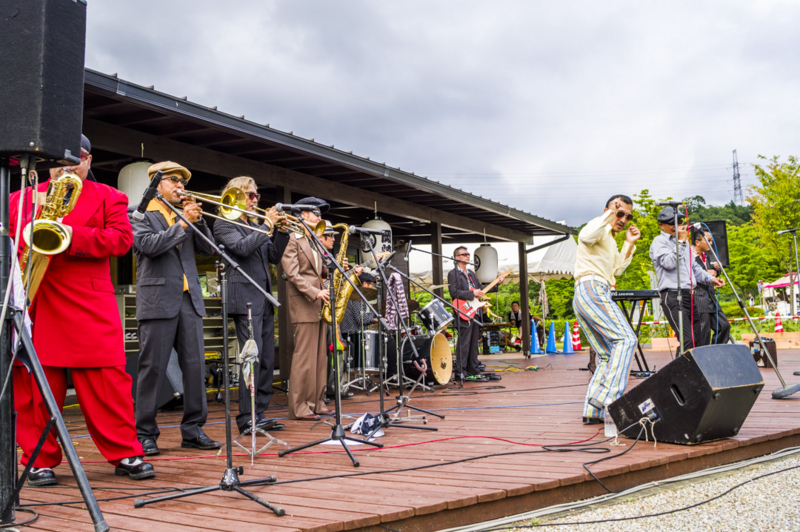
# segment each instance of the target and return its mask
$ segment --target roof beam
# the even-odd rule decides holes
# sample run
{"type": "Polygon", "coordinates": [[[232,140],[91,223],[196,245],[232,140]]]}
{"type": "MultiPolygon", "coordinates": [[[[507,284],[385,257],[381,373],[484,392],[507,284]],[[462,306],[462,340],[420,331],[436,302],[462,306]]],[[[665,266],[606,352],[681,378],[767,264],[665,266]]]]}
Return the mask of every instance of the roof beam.
{"type": "Polygon", "coordinates": [[[140,156],[142,142],[148,156],[155,160],[175,160],[194,169],[228,178],[240,175],[251,175],[261,185],[285,186],[294,191],[351,205],[370,207],[377,201],[379,211],[398,216],[426,222],[437,221],[447,227],[482,234],[484,230],[490,235],[507,241],[530,242],[531,234],[453,214],[342,184],[268,164],[262,163],[183,143],[164,137],[125,128],[86,118],[83,125],[84,132],[91,139],[94,147],[115,153],[135,157],[140,156]]]}

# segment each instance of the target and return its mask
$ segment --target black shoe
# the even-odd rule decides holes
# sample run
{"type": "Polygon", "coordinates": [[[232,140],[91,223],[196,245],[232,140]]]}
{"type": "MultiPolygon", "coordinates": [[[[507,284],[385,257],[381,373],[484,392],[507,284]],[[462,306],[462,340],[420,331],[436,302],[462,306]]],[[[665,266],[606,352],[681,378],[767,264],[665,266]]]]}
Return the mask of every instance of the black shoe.
{"type": "Polygon", "coordinates": [[[330,404],[330,403],[333,399],[333,397],[330,398],[326,397],[322,399],[325,405],[330,404]]]}
{"type": "Polygon", "coordinates": [[[497,381],[502,380],[502,376],[499,375],[495,373],[484,373],[483,376],[489,380],[497,381]]]}
{"type": "Polygon", "coordinates": [[[484,370],[485,372],[486,368],[485,364],[479,364],[478,367],[479,371],[483,372],[484,370]]]}
{"type": "Polygon", "coordinates": [[[582,420],[583,424],[588,425],[604,424],[604,418],[588,417],[583,416],[582,420]]]}
{"type": "Polygon", "coordinates": [[[181,443],[181,448],[195,448],[203,450],[210,450],[217,449],[221,447],[221,443],[217,441],[212,440],[206,434],[202,434],[198,437],[190,440],[183,439],[181,443]]]}
{"type": "MultiPolygon", "coordinates": [[[[134,480],[141,480],[155,477],[155,472],[152,464],[141,461],[135,465],[127,465],[123,459],[115,469],[115,476],[123,476],[127,475],[134,480]]],[[[133,457],[137,459],[142,457],[133,457]]]]}
{"type": "Polygon", "coordinates": [[[57,480],[55,475],[51,468],[40,468],[38,469],[34,468],[29,472],[28,481],[29,486],[38,487],[53,485],[57,484],[57,480]]]}
{"type": "Polygon", "coordinates": [[[160,454],[160,451],[158,447],[155,439],[151,438],[143,438],[139,440],[142,446],[143,452],[145,456],[152,456],[160,454]]]}
{"type": "MultiPolygon", "coordinates": [[[[256,428],[260,430],[269,431],[274,431],[281,430],[285,428],[284,424],[277,423],[277,421],[273,419],[269,419],[262,417],[256,421],[256,428]]],[[[240,435],[246,435],[250,433],[251,420],[249,420],[242,426],[238,426],[240,435]]]]}
{"type": "Polygon", "coordinates": [[[341,392],[341,399],[348,399],[354,396],[354,393],[352,392],[346,391],[348,392],[341,392]]]}

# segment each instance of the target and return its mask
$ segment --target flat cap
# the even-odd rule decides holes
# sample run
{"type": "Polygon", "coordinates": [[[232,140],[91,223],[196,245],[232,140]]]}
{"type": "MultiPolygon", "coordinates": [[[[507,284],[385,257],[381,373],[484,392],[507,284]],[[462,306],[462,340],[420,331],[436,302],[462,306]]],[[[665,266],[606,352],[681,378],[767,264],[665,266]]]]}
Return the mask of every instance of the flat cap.
{"type": "MultiPolygon", "coordinates": [[[[661,210],[659,214],[657,219],[659,223],[663,223],[671,225],[675,224],[674,223],[675,211],[674,207],[668,206],[661,210]]],[[[685,218],[685,216],[682,212],[678,211],[678,217],[679,221],[685,218]]]]}
{"type": "Polygon", "coordinates": [[[188,169],[177,163],[172,161],[165,161],[151,165],[148,169],[148,177],[152,178],[155,173],[161,170],[165,175],[179,173],[188,181],[191,177],[191,173],[188,169]]]}
{"type": "Polygon", "coordinates": [[[330,205],[325,201],[315,197],[306,197],[296,202],[296,204],[303,205],[310,205],[314,206],[323,214],[329,211],[330,205]]]}

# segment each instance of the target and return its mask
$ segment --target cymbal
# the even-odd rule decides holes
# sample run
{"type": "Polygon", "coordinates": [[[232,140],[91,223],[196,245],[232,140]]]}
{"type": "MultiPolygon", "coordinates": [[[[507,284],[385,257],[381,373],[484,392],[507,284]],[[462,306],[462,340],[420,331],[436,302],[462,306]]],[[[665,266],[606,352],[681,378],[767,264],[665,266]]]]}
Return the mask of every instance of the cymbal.
{"type": "MultiPolygon", "coordinates": [[[[376,289],[370,288],[360,287],[361,291],[367,300],[373,300],[377,299],[377,295],[378,293],[376,289]]],[[[349,299],[355,301],[361,301],[360,295],[354,290],[351,295],[349,299]]]]}

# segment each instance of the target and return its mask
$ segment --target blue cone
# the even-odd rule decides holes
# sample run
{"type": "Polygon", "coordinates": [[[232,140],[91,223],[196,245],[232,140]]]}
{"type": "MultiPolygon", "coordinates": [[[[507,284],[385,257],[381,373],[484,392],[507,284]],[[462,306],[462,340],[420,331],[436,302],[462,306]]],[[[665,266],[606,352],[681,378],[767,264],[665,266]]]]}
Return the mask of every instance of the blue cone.
{"type": "Polygon", "coordinates": [[[556,340],[555,325],[554,321],[551,321],[551,325],[549,330],[546,349],[546,353],[551,354],[557,354],[558,352],[556,346],[556,340]]]}
{"type": "Polygon", "coordinates": [[[569,321],[565,321],[565,331],[563,347],[563,354],[574,354],[575,352],[572,345],[572,333],[570,330],[570,325],[569,321]]]}
{"type": "Polygon", "coordinates": [[[532,330],[531,339],[531,354],[543,354],[540,346],[538,340],[538,335],[536,332],[536,323],[532,319],[531,326],[531,332],[532,330]]]}

